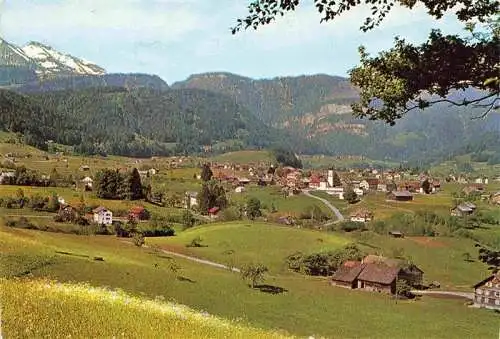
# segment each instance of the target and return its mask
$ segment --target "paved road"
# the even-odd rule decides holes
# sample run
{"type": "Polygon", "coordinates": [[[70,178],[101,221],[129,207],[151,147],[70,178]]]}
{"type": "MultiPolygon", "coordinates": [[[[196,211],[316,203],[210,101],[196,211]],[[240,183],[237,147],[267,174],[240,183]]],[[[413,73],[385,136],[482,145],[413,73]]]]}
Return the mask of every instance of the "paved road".
{"type": "Polygon", "coordinates": [[[307,196],[321,201],[336,215],[337,219],[336,221],[327,223],[326,226],[339,222],[344,221],[345,219],[339,210],[332,204],[327,200],[323,198],[316,196],[312,194],[307,190],[303,190],[302,192],[307,196]]]}
{"type": "Polygon", "coordinates": [[[412,290],[414,291],[410,291],[415,294],[428,295],[433,296],[431,295],[440,296],[446,295],[444,296],[451,296],[469,299],[473,301],[474,295],[473,293],[454,291],[437,291],[439,290],[434,291],[430,291],[412,290]]]}

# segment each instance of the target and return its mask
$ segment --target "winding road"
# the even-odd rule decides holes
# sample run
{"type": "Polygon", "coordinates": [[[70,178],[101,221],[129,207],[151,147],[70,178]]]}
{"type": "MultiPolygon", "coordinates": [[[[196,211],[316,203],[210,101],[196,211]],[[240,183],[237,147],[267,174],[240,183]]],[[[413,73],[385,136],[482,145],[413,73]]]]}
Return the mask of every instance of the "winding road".
{"type": "Polygon", "coordinates": [[[316,196],[312,194],[307,190],[303,190],[302,192],[307,196],[321,201],[334,213],[337,218],[337,220],[336,221],[327,223],[326,226],[343,221],[345,220],[344,216],[341,213],[336,207],[327,200],[323,198],[316,196]]]}

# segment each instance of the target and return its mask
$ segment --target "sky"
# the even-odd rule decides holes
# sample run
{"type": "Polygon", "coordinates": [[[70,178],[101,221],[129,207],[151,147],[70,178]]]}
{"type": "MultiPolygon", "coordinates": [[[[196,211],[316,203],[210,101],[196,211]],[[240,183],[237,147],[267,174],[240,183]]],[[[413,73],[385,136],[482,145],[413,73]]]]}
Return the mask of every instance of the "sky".
{"type": "Polygon", "coordinates": [[[251,30],[232,35],[230,29],[236,23],[236,19],[247,15],[246,7],[251,0],[0,0],[0,36],[12,43],[23,45],[31,41],[37,41],[51,46],[58,50],[96,63],[110,72],[135,72],[157,74],[170,84],[176,81],[182,81],[192,74],[207,72],[224,71],[255,78],[265,78],[322,73],[343,76],[359,61],[358,46],[365,45],[369,53],[376,53],[391,46],[396,35],[413,42],[423,42],[432,28],[440,28],[447,33],[459,33],[463,26],[451,16],[437,21],[431,17],[421,8],[412,11],[404,8],[395,7],[380,27],[367,33],[360,32],[359,27],[369,12],[368,8],[360,8],[328,23],[320,23],[320,14],[316,12],[311,0],[302,0],[303,4],[297,11],[255,31],[251,30]]]}

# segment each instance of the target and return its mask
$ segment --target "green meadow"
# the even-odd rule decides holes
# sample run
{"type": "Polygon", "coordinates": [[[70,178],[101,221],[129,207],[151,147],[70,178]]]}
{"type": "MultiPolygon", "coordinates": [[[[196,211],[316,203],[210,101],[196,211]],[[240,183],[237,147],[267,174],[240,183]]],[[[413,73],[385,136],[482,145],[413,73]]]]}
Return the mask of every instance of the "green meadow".
{"type": "MultiPolygon", "coordinates": [[[[340,235],[324,235],[318,232],[292,229],[276,231],[269,230],[270,234],[281,234],[263,242],[260,228],[273,226],[258,223],[245,234],[245,224],[206,226],[205,234],[198,228],[185,233],[204,234],[207,240],[207,250],[213,247],[212,253],[197,252],[200,257],[217,259],[223,256],[220,252],[227,247],[218,241],[222,236],[222,231],[210,234],[209,227],[228,228],[229,244],[241,245],[241,240],[236,240],[234,234],[240,231],[249,244],[241,253],[242,262],[247,252],[260,251],[254,255],[270,265],[271,270],[265,282],[276,294],[250,289],[237,273],[170,256],[154,248],[138,248],[123,240],[110,236],[80,236],[4,228],[0,228],[0,276],[9,279],[20,278],[33,280],[48,279],[66,283],[86,283],[95,287],[117,288],[142,299],[157,299],[186,305],[198,312],[205,312],[263,330],[279,330],[299,336],[311,335],[339,338],[441,338],[445,332],[448,338],[489,338],[498,333],[498,317],[493,312],[468,308],[463,301],[430,298],[408,301],[396,301],[389,296],[332,287],[325,278],[307,277],[282,271],[276,258],[296,249],[289,244],[299,244],[298,238],[305,239],[298,249],[307,249],[315,243],[319,251],[323,245],[315,239],[323,238],[328,248],[341,246],[346,242],[359,240],[340,235]],[[289,238],[280,242],[271,240],[278,238],[289,238]],[[100,256],[104,261],[93,260],[100,256]],[[363,318],[363,326],[358,325],[363,318]],[[260,241],[262,246],[255,245],[260,241]]],[[[83,324],[81,336],[95,336],[87,324],[95,322],[93,316],[81,318],[78,309],[72,312],[55,311],[69,309],[81,297],[70,295],[69,300],[46,298],[36,292],[27,300],[33,300],[33,312],[47,305],[54,306],[40,313],[40,319],[50,323],[49,330],[55,326],[51,319],[64,319],[69,323],[83,324]]],[[[440,278],[443,261],[423,254],[427,251],[437,256],[450,251],[445,247],[439,252],[436,247],[419,248],[418,243],[412,244],[410,239],[405,239],[405,249],[426,272],[430,279],[440,278]]],[[[13,336],[29,327],[27,323],[16,321],[20,296],[5,297],[5,292],[1,297],[16,307],[12,310],[3,312],[8,315],[5,330],[13,336]]],[[[109,320],[102,333],[111,333],[117,328],[145,326],[155,321],[156,315],[146,314],[144,321],[121,326],[110,316],[102,318],[109,320]]],[[[371,246],[393,246],[383,243],[387,238],[362,240],[371,246]]],[[[476,267],[469,278],[463,277],[469,283],[480,270],[476,267]]],[[[187,320],[179,329],[179,334],[190,326],[187,320]]],[[[105,311],[108,306],[96,305],[96,309],[105,311]]],[[[450,266],[450,270],[456,271],[464,267],[450,266]]],[[[154,245],[155,241],[147,239],[145,244],[154,245]]],[[[215,329],[207,329],[208,336],[214,333],[215,329]]],[[[65,329],[70,325],[64,324],[57,328],[65,329]]],[[[172,238],[158,240],[165,243],[172,238]]],[[[18,293],[22,293],[24,287],[20,287],[18,293]]],[[[16,289],[10,286],[11,294],[16,289]]],[[[461,245],[451,242],[450,246],[461,245]]]]}

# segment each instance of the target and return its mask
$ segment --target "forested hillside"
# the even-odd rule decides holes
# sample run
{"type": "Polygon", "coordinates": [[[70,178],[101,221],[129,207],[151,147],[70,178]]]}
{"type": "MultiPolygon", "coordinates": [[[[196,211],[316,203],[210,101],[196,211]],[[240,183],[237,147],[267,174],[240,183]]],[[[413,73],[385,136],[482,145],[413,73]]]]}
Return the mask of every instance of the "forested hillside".
{"type": "Polygon", "coordinates": [[[166,82],[156,75],[140,74],[106,74],[102,75],[80,75],[62,76],[25,82],[20,86],[13,89],[22,93],[32,93],[56,91],[69,90],[78,90],[87,88],[108,87],[122,87],[128,89],[135,89],[144,87],[161,90],[165,90],[169,88],[166,82]]]}
{"type": "Polygon", "coordinates": [[[176,153],[201,152],[201,146],[222,144],[227,149],[268,146],[275,135],[269,129],[250,113],[222,96],[200,90],[172,90],[162,91],[144,88],[129,91],[123,88],[96,88],[77,91],[64,91],[35,94],[27,97],[6,91],[1,91],[0,105],[1,109],[0,129],[22,133],[28,136],[27,141],[33,145],[44,148],[46,140],[52,140],[58,143],[75,146],[77,152],[91,154],[96,153],[138,156],[165,155],[176,153]]]}
{"type": "Polygon", "coordinates": [[[172,88],[196,88],[208,90],[230,96],[237,103],[246,107],[264,122],[274,125],[281,125],[292,119],[320,111],[322,107],[328,104],[333,104],[328,108],[333,112],[340,110],[345,112],[345,105],[357,99],[358,94],[347,79],[340,77],[335,77],[327,75],[316,75],[256,80],[228,73],[208,73],[204,74],[193,75],[185,81],[172,84],[172,88]]]}
{"type": "MultiPolygon", "coordinates": [[[[485,119],[474,120],[470,118],[483,114],[482,110],[469,107],[458,107],[445,104],[435,106],[424,111],[415,111],[398,121],[396,125],[391,127],[383,123],[353,118],[349,104],[358,99],[357,91],[345,78],[320,75],[255,80],[227,73],[208,73],[190,76],[186,81],[173,84],[173,88],[201,88],[226,95],[246,107],[266,123],[297,135],[291,144],[300,153],[318,153],[340,155],[362,155],[377,159],[389,159],[397,161],[432,162],[451,156],[468,152],[468,145],[482,145],[484,159],[494,161],[500,154],[500,143],[495,146],[495,141],[500,132],[500,115],[492,113],[485,119]],[[483,139],[488,139],[488,144],[483,143],[483,139]]],[[[466,95],[473,95],[474,91],[470,89],[466,95]]],[[[461,93],[452,93],[460,98],[461,93]]]]}

